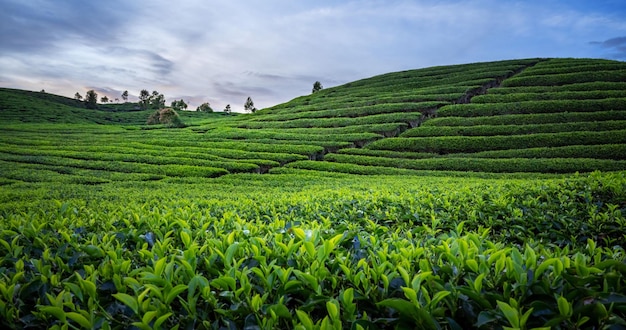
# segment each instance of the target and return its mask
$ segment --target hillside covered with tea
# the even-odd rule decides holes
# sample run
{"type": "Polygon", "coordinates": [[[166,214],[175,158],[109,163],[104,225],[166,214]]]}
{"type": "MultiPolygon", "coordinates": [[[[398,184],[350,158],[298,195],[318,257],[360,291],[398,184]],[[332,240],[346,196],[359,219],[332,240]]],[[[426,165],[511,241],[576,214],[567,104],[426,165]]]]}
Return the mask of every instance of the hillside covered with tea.
{"type": "Polygon", "coordinates": [[[541,59],[537,58],[434,67],[385,74],[325,89],[249,114],[177,111],[176,125],[150,122],[165,112],[145,109],[134,103],[108,103],[89,110],[78,100],[42,92],[0,88],[0,324],[1,328],[104,329],[505,329],[619,329],[626,322],[626,62],[591,59],[541,59]]]}

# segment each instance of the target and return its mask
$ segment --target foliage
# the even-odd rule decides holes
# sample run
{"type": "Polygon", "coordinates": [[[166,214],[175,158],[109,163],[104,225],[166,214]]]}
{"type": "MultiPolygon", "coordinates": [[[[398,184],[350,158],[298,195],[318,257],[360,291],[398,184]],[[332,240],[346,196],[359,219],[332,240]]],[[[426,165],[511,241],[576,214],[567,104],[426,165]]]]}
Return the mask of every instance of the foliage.
{"type": "Polygon", "coordinates": [[[182,99],[180,100],[175,100],[171,102],[171,108],[176,111],[184,110],[188,108],[188,106],[182,99]]]}
{"type": "Polygon", "coordinates": [[[582,131],[593,131],[616,130],[626,129],[626,120],[609,120],[601,122],[584,122],[544,124],[533,124],[490,125],[456,126],[423,126],[409,130],[403,133],[400,137],[439,136],[483,136],[506,135],[514,135],[544,133],[552,133],[582,131]]]}
{"type": "Polygon", "coordinates": [[[174,109],[170,108],[165,108],[156,111],[150,115],[146,123],[148,125],[153,125],[160,124],[165,125],[169,127],[185,127],[185,125],[180,119],[179,115],[174,109]]]}
{"type": "Polygon", "coordinates": [[[86,92],[85,100],[85,104],[86,108],[91,109],[95,109],[97,108],[97,104],[98,96],[96,92],[93,89],[86,92]]]}
{"type": "Polygon", "coordinates": [[[198,106],[196,110],[196,111],[205,112],[213,112],[213,110],[210,105],[209,102],[205,102],[198,106]]]}
{"type": "Polygon", "coordinates": [[[127,90],[125,90],[121,95],[122,98],[125,103],[126,101],[127,103],[128,99],[129,94],[127,90]]]}
{"type": "Polygon", "coordinates": [[[608,98],[597,100],[557,100],[535,101],[526,101],[506,103],[488,104],[479,104],[481,103],[448,105],[438,110],[438,115],[443,117],[452,116],[468,117],[479,116],[492,116],[512,114],[558,113],[566,110],[570,112],[589,112],[619,110],[626,110],[626,98],[608,98]]]}
{"type": "Polygon", "coordinates": [[[318,81],[317,81],[313,84],[312,93],[320,92],[319,91],[323,89],[323,88],[322,84],[318,81]]]}
{"type": "Polygon", "coordinates": [[[610,171],[618,171],[626,168],[626,161],[617,161],[609,159],[579,158],[518,158],[514,157],[504,158],[479,158],[465,155],[454,158],[448,157],[443,157],[416,159],[407,159],[338,154],[329,154],[323,159],[330,161],[362,165],[421,170],[460,171],[491,172],[497,173],[520,172],[557,173],[591,172],[595,170],[610,171]]]}
{"type": "Polygon", "coordinates": [[[626,120],[626,111],[608,110],[610,111],[580,112],[570,112],[525,114],[490,116],[470,117],[438,117],[424,122],[421,126],[463,126],[486,125],[531,125],[555,123],[584,122],[597,122],[613,120],[626,120]]]}
{"type": "Polygon", "coordinates": [[[589,145],[618,143],[622,144],[626,143],[626,130],[611,130],[602,132],[585,131],[550,133],[541,133],[521,135],[501,136],[451,136],[429,137],[399,138],[391,138],[375,141],[365,147],[369,149],[422,152],[432,152],[442,154],[460,152],[474,152],[492,150],[519,149],[537,147],[557,147],[571,145],[589,145]]]}
{"type": "Polygon", "coordinates": [[[148,109],[148,108],[150,101],[151,96],[148,90],[144,89],[140,91],[139,97],[140,103],[142,107],[144,110],[148,109]]]}
{"type": "Polygon", "coordinates": [[[622,228],[626,223],[622,212],[626,181],[624,174],[597,174],[538,180],[496,180],[390,177],[326,177],[317,175],[233,176],[202,183],[121,183],[94,188],[84,185],[0,188],[0,255],[3,274],[0,278],[0,324],[4,327],[101,327],[104,323],[113,328],[217,328],[221,327],[296,328],[386,328],[575,327],[596,328],[617,326],[625,320],[626,275],[622,228]],[[236,188],[242,181],[248,185],[245,193],[236,188]]]}
{"type": "MultiPolygon", "coordinates": [[[[0,89],[0,174],[0,328],[40,328],[349,329],[446,329],[617,328],[626,323],[626,253],[624,249],[626,218],[626,138],[621,83],[593,82],[570,83],[593,71],[620,71],[619,61],[531,59],[439,67],[390,73],[326,89],[247,116],[180,112],[190,127],[173,130],[164,125],[142,126],[151,110],[137,111],[134,104],[107,104],[92,112],[76,107],[76,100],[45,93],[0,89]],[[555,86],[493,88],[517,78],[557,82],[555,86]],[[451,109],[489,116],[435,118],[451,109]],[[404,134],[420,137],[385,138],[422,124],[404,134]]],[[[154,120],[173,118],[175,110],[158,110],[154,120]]]]}
{"type": "Polygon", "coordinates": [[[149,102],[150,108],[155,109],[160,109],[165,107],[165,99],[163,94],[161,94],[155,90],[156,91],[153,91],[149,98],[149,102]]]}
{"type": "Polygon", "coordinates": [[[253,113],[255,113],[257,110],[251,98],[252,97],[248,97],[245,103],[244,104],[244,110],[253,113]]]}
{"type": "Polygon", "coordinates": [[[230,115],[232,110],[231,111],[231,107],[230,104],[227,104],[224,109],[223,111],[225,113],[223,114],[230,115]]]}

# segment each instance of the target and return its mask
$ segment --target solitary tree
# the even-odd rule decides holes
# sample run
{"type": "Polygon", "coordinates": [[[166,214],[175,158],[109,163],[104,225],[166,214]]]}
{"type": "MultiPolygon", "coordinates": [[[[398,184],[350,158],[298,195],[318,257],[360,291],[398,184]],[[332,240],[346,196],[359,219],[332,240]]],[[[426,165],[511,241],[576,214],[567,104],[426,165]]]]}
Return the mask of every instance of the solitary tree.
{"type": "Polygon", "coordinates": [[[224,110],[223,111],[226,115],[230,115],[231,113],[231,108],[230,104],[227,104],[224,110]]]}
{"type": "Polygon", "coordinates": [[[253,113],[255,113],[257,109],[254,106],[254,104],[251,98],[252,97],[248,97],[244,105],[244,110],[249,111],[253,113]]]}
{"type": "Polygon", "coordinates": [[[182,99],[180,100],[175,100],[171,102],[171,106],[174,110],[178,111],[182,110],[187,109],[188,105],[182,99]]]}
{"type": "Polygon", "coordinates": [[[147,89],[142,89],[139,95],[140,104],[144,110],[148,108],[148,106],[150,98],[150,94],[147,89]]]}
{"type": "Polygon", "coordinates": [[[106,96],[102,96],[104,97],[100,97],[102,98],[100,99],[102,103],[107,103],[109,102],[109,98],[106,96]]]}
{"type": "Polygon", "coordinates": [[[128,98],[129,94],[127,90],[125,90],[121,95],[122,99],[126,102],[128,101],[128,98]]]}
{"type": "Polygon", "coordinates": [[[87,91],[85,98],[85,103],[86,107],[90,109],[94,109],[97,107],[97,103],[98,97],[97,93],[92,89],[92,90],[87,91]]]}
{"type": "Polygon", "coordinates": [[[196,111],[207,112],[213,112],[213,110],[210,105],[209,102],[206,102],[197,107],[196,111]]]}
{"type": "Polygon", "coordinates": [[[74,96],[74,98],[78,101],[82,100],[83,97],[81,96],[79,92],[76,92],[74,96]]]}
{"type": "Polygon", "coordinates": [[[316,81],[313,85],[312,93],[315,93],[319,91],[324,88],[323,87],[322,84],[318,81],[316,81]]]}

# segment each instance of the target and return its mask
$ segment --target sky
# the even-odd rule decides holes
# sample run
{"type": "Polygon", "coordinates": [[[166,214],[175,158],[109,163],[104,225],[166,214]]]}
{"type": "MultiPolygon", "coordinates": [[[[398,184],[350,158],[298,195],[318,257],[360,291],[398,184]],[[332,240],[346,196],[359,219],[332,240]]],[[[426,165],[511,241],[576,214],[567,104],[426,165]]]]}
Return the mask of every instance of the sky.
{"type": "Polygon", "coordinates": [[[241,111],[248,96],[258,109],[269,107],[310,93],[314,82],[319,80],[325,88],[384,73],[435,66],[522,58],[549,57],[601,58],[626,61],[626,0],[538,0],[520,1],[498,0],[387,0],[335,1],[259,0],[240,1],[232,0],[134,0],[0,0],[0,87],[14,88],[47,92],[71,97],[93,89],[101,96],[120,99],[123,91],[128,90],[132,102],[142,89],[163,93],[168,103],[183,98],[192,109],[207,101],[219,112],[228,104],[236,111],[241,111]]]}

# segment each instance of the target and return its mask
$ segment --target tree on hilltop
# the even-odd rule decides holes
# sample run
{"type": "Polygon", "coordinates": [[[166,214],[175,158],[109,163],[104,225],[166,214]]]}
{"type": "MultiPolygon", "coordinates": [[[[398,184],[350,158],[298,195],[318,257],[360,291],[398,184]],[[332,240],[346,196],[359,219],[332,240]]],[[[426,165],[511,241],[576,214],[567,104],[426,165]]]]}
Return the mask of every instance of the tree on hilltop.
{"type": "Polygon", "coordinates": [[[196,111],[205,112],[213,112],[213,110],[210,105],[209,102],[206,102],[197,107],[196,111]]]}
{"type": "Polygon", "coordinates": [[[93,89],[88,91],[87,92],[85,98],[85,104],[86,108],[92,109],[96,109],[97,105],[98,95],[93,89]]]}
{"type": "Polygon", "coordinates": [[[127,90],[125,90],[121,95],[121,96],[125,103],[126,101],[127,103],[128,99],[129,94],[127,90]]]}
{"type": "Polygon", "coordinates": [[[227,104],[224,110],[223,111],[226,115],[230,115],[231,113],[231,108],[230,104],[227,104]]]}
{"type": "Polygon", "coordinates": [[[109,102],[109,98],[106,96],[102,96],[104,97],[100,97],[102,98],[100,99],[102,103],[107,103],[109,102]]]}
{"type": "Polygon", "coordinates": [[[323,88],[322,84],[318,81],[316,81],[313,85],[312,93],[315,93],[323,89],[323,88]]]}
{"type": "Polygon", "coordinates": [[[244,105],[244,110],[248,111],[252,113],[255,113],[257,109],[256,109],[252,100],[251,97],[248,97],[244,105]]]}
{"type": "Polygon", "coordinates": [[[148,90],[144,89],[140,91],[139,98],[142,109],[144,109],[144,110],[148,108],[149,98],[150,100],[150,94],[148,90]]]}
{"type": "Polygon", "coordinates": [[[171,102],[171,106],[174,110],[178,111],[183,110],[188,108],[188,106],[184,101],[183,99],[179,100],[175,100],[171,102]]]}
{"type": "Polygon", "coordinates": [[[149,98],[149,101],[151,108],[156,109],[164,108],[165,106],[165,100],[164,95],[159,93],[158,91],[154,90],[149,98]]]}
{"type": "Polygon", "coordinates": [[[74,96],[74,97],[77,101],[81,101],[82,99],[83,98],[79,92],[76,92],[74,96]]]}

